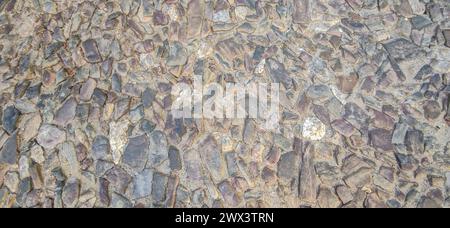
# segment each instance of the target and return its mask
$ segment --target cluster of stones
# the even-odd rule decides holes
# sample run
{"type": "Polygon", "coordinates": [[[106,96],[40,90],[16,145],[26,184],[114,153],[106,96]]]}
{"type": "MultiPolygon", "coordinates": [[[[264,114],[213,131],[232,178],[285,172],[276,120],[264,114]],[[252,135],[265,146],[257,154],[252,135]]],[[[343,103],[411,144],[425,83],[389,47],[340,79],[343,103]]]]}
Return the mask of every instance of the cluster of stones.
{"type": "Polygon", "coordinates": [[[450,6],[448,0],[60,0],[37,0],[33,1],[1,0],[0,8],[0,207],[328,207],[450,207],[450,6]],[[261,121],[252,119],[240,120],[173,119],[169,113],[174,98],[171,93],[172,86],[178,82],[192,83],[194,75],[202,75],[205,82],[229,83],[274,82],[282,84],[280,128],[275,131],[263,130],[261,121]]]}

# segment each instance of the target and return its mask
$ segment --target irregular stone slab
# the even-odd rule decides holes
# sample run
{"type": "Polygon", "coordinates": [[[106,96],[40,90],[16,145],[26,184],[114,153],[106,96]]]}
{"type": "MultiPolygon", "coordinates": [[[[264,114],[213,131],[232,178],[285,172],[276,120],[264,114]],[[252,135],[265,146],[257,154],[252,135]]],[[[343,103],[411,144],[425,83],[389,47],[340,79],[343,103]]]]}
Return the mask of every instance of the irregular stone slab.
{"type": "Polygon", "coordinates": [[[17,163],[18,156],[17,139],[17,132],[16,132],[9,137],[3,146],[3,147],[0,153],[0,164],[8,164],[13,165],[17,163]]]}
{"type": "Polygon", "coordinates": [[[346,121],[342,119],[340,119],[332,122],[331,125],[338,133],[346,137],[350,137],[351,136],[355,133],[356,129],[349,123],[346,121]]]}
{"type": "Polygon", "coordinates": [[[182,169],[182,163],[180,153],[180,151],[176,148],[172,146],[169,149],[168,155],[170,163],[169,167],[170,165],[171,170],[176,171],[178,171],[182,169]]]}
{"type": "Polygon", "coordinates": [[[290,153],[283,154],[280,159],[278,163],[278,176],[282,179],[288,181],[286,182],[290,182],[294,179],[297,179],[299,174],[301,159],[298,153],[294,152],[288,152],[290,153]]]}
{"type": "Polygon", "coordinates": [[[314,158],[315,150],[313,146],[309,146],[303,154],[300,171],[299,184],[299,199],[309,202],[315,202],[317,197],[318,182],[317,177],[314,166],[314,158]]]}
{"type": "Polygon", "coordinates": [[[111,208],[115,208],[119,209],[126,208],[130,208],[133,206],[131,202],[125,197],[117,193],[113,192],[111,198],[111,208]]]}
{"type": "Polygon", "coordinates": [[[392,139],[392,132],[389,131],[384,129],[375,129],[370,131],[369,135],[370,141],[371,146],[382,151],[389,151],[393,150],[392,139]]]}
{"type": "Polygon", "coordinates": [[[344,107],[345,111],[344,112],[343,118],[346,120],[358,129],[362,129],[369,125],[369,122],[370,118],[364,110],[356,104],[354,103],[347,103],[344,107]]]}
{"type": "Polygon", "coordinates": [[[60,126],[66,127],[64,126],[66,126],[74,119],[76,114],[77,102],[75,99],[76,98],[70,98],[70,99],[66,101],[62,107],[58,110],[55,116],[54,123],[60,126]]]}
{"type": "Polygon", "coordinates": [[[109,141],[107,137],[103,136],[97,136],[94,140],[92,144],[92,154],[94,158],[94,159],[98,160],[103,159],[107,159],[111,149],[109,141]]]}
{"type": "Polygon", "coordinates": [[[441,112],[441,108],[439,103],[435,101],[429,101],[423,106],[424,114],[425,118],[428,120],[434,120],[438,118],[440,116],[441,112]]]}
{"type": "Polygon", "coordinates": [[[80,172],[80,165],[78,162],[74,144],[73,143],[68,141],[63,143],[59,146],[59,158],[63,169],[66,175],[68,175],[77,176],[80,172]]]}
{"type": "Polygon", "coordinates": [[[321,208],[338,208],[341,204],[338,197],[328,188],[321,188],[319,191],[319,192],[317,200],[320,207],[321,208]]]}
{"type": "Polygon", "coordinates": [[[266,69],[270,76],[273,82],[278,83],[282,83],[285,88],[287,89],[291,89],[293,85],[293,83],[292,79],[289,75],[289,74],[286,70],[284,64],[281,63],[274,59],[271,58],[266,60],[266,69]]]}
{"type": "Polygon", "coordinates": [[[109,206],[110,202],[109,191],[109,181],[103,178],[99,178],[99,188],[98,195],[100,203],[106,206],[109,206]]]}
{"type": "Polygon", "coordinates": [[[150,142],[147,136],[146,135],[142,135],[134,138],[129,139],[129,141],[124,153],[122,162],[126,165],[128,166],[136,172],[139,172],[143,170],[147,162],[149,151],[150,142]]]}
{"type": "Polygon", "coordinates": [[[397,125],[396,123],[395,131],[394,129],[392,140],[392,144],[399,145],[399,144],[403,144],[409,127],[407,124],[402,123],[398,123],[397,125]]]}
{"type": "Polygon", "coordinates": [[[115,164],[119,164],[120,161],[122,157],[123,151],[128,141],[128,137],[127,133],[128,133],[129,124],[126,120],[121,122],[111,122],[110,125],[110,129],[109,133],[110,137],[110,142],[112,153],[113,160],[115,164]]]}
{"type": "Polygon", "coordinates": [[[167,139],[164,133],[160,131],[154,131],[150,136],[150,146],[149,161],[150,165],[154,165],[152,166],[158,165],[162,162],[168,159],[168,146],[167,139]]]}
{"type": "Polygon", "coordinates": [[[88,101],[91,99],[95,89],[97,85],[97,81],[91,78],[84,83],[80,90],[80,99],[83,101],[88,101]]]}
{"type": "Polygon", "coordinates": [[[421,54],[423,50],[418,46],[414,44],[406,39],[402,38],[398,38],[390,41],[385,44],[384,45],[384,46],[394,60],[398,62],[405,59],[413,59],[421,54]]]}
{"type": "Polygon", "coordinates": [[[152,186],[153,172],[153,171],[149,169],[144,170],[134,177],[133,183],[134,187],[133,196],[134,199],[138,199],[148,197],[151,195],[152,186]]]}
{"type": "Polygon", "coordinates": [[[229,181],[224,181],[218,185],[218,188],[222,195],[224,199],[224,201],[232,207],[237,207],[242,202],[243,198],[237,193],[235,188],[233,187],[229,181]]]}
{"type": "Polygon", "coordinates": [[[349,175],[344,178],[344,182],[349,186],[353,188],[361,188],[369,184],[370,184],[371,180],[372,172],[373,170],[366,168],[362,168],[357,171],[349,175]]]}
{"type": "Polygon", "coordinates": [[[38,134],[39,133],[39,129],[42,123],[42,119],[40,113],[37,113],[33,114],[25,115],[21,122],[20,127],[20,134],[22,142],[29,142],[29,141],[34,139],[38,134]]]}
{"type": "Polygon", "coordinates": [[[63,189],[62,196],[63,203],[65,208],[75,208],[78,202],[79,198],[81,185],[79,180],[75,178],[70,178],[65,185],[63,189]]]}
{"type": "Polygon", "coordinates": [[[294,0],[293,3],[294,3],[293,22],[298,24],[301,23],[305,24],[309,22],[311,19],[311,1],[309,0],[294,0]]]}
{"type": "Polygon", "coordinates": [[[187,37],[190,38],[197,38],[201,33],[203,25],[204,7],[205,6],[204,1],[200,0],[192,0],[188,2],[187,14],[188,20],[187,33],[187,37]]]}
{"type": "Polygon", "coordinates": [[[423,154],[425,150],[424,136],[422,132],[418,130],[414,130],[412,131],[408,131],[406,135],[405,141],[405,145],[407,148],[407,150],[416,154],[423,154]]]}
{"type": "Polygon", "coordinates": [[[167,65],[172,67],[177,66],[181,66],[185,65],[188,59],[188,55],[187,50],[183,47],[181,43],[175,43],[171,45],[169,51],[169,56],[167,60],[167,65]]]}
{"type": "Polygon", "coordinates": [[[125,193],[126,190],[129,184],[132,180],[131,176],[123,169],[117,166],[115,166],[110,170],[106,173],[104,178],[109,181],[114,190],[120,193],[125,193]]]}
{"type": "Polygon", "coordinates": [[[20,112],[13,106],[8,106],[3,112],[2,123],[4,128],[7,133],[11,135],[17,128],[17,126],[16,125],[19,118],[20,112]]]}
{"type": "Polygon", "coordinates": [[[166,198],[166,192],[168,180],[167,176],[161,173],[155,172],[153,176],[152,185],[152,199],[156,202],[163,202],[166,198]]]}
{"type": "Polygon", "coordinates": [[[145,108],[150,108],[152,106],[156,96],[157,91],[153,90],[149,88],[147,88],[144,92],[142,96],[142,101],[145,108]]]}
{"type": "Polygon", "coordinates": [[[86,61],[90,63],[98,63],[102,62],[102,58],[98,50],[97,42],[95,40],[91,39],[87,40],[82,43],[82,48],[86,61]]]}
{"type": "Polygon", "coordinates": [[[58,128],[52,125],[50,125],[46,124],[40,127],[39,133],[36,139],[39,144],[40,145],[44,148],[49,150],[53,149],[58,145],[66,140],[66,133],[58,128]]]}
{"type": "Polygon", "coordinates": [[[209,135],[200,142],[198,148],[200,154],[202,159],[209,171],[213,180],[219,182],[226,178],[226,165],[219,146],[217,142],[213,136],[209,135]]]}
{"type": "Polygon", "coordinates": [[[411,23],[413,27],[413,29],[420,30],[421,30],[426,27],[432,24],[432,22],[428,17],[419,15],[421,16],[416,16],[411,19],[411,23]]]}

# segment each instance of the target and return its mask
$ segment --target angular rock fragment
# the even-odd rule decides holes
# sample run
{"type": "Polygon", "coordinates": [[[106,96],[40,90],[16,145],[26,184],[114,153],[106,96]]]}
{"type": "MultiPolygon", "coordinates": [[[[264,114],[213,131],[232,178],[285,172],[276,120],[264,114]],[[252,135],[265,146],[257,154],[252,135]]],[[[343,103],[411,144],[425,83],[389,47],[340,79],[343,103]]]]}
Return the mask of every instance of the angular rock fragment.
{"type": "Polygon", "coordinates": [[[160,131],[154,131],[150,136],[150,142],[149,165],[155,166],[158,165],[165,160],[168,159],[168,144],[167,139],[164,133],[160,131]]]}
{"type": "Polygon", "coordinates": [[[63,189],[62,196],[63,204],[64,202],[64,207],[69,208],[73,208],[77,205],[80,193],[80,182],[77,178],[72,178],[68,180],[63,189]]]}
{"type": "Polygon", "coordinates": [[[153,171],[149,169],[145,169],[147,170],[144,170],[134,177],[133,184],[134,185],[133,196],[134,199],[138,199],[147,197],[151,195],[152,186],[153,172],[153,171]]]}
{"type": "Polygon", "coordinates": [[[331,124],[333,128],[334,129],[340,134],[346,137],[350,137],[351,136],[355,133],[356,129],[349,123],[346,121],[342,119],[340,119],[332,122],[331,124]]]}
{"type": "Polygon", "coordinates": [[[389,151],[393,150],[392,139],[392,132],[389,131],[384,129],[375,129],[369,132],[370,138],[370,143],[374,148],[379,149],[383,151],[389,151]]]}
{"type": "Polygon", "coordinates": [[[416,154],[423,154],[425,150],[424,136],[422,132],[417,130],[413,130],[415,131],[411,131],[407,132],[405,140],[405,144],[408,150],[408,151],[412,152],[416,154]]]}
{"type": "Polygon", "coordinates": [[[276,60],[274,59],[268,59],[266,62],[266,68],[273,82],[278,83],[282,83],[285,88],[287,89],[291,89],[293,85],[292,79],[289,75],[289,74],[286,70],[284,65],[276,60]]]}
{"type": "Polygon", "coordinates": [[[424,113],[425,118],[428,120],[434,120],[438,118],[440,116],[441,112],[441,108],[438,102],[434,101],[427,101],[423,107],[424,113]]]}
{"type": "Polygon", "coordinates": [[[15,107],[11,106],[8,106],[3,112],[3,113],[2,119],[3,127],[8,134],[12,134],[17,128],[17,126],[16,125],[19,118],[20,113],[15,107]]]}
{"type": "Polygon", "coordinates": [[[88,101],[91,99],[97,84],[95,80],[93,79],[88,79],[82,86],[80,90],[80,99],[83,101],[88,101]]]}
{"type": "Polygon", "coordinates": [[[223,180],[226,176],[226,165],[217,142],[211,135],[210,135],[205,138],[199,143],[199,152],[203,161],[211,174],[213,180],[218,181],[223,180]]]}
{"type": "Polygon", "coordinates": [[[317,177],[314,166],[314,156],[315,150],[313,146],[309,146],[305,151],[302,158],[300,171],[299,184],[299,199],[309,202],[315,202],[317,197],[318,180],[317,177]]]}
{"type": "Polygon", "coordinates": [[[4,144],[2,150],[1,148],[0,157],[0,164],[7,164],[12,165],[16,164],[16,163],[18,159],[17,132],[16,132],[9,137],[4,144]]]}
{"type": "Polygon", "coordinates": [[[293,1],[294,5],[293,19],[294,23],[301,23],[305,24],[308,23],[311,19],[311,1],[309,0],[295,0],[293,1]]]}
{"type": "Polygon", "coordinates": [[[76,114],[77,102],[74,97],[69,99],[63,105],[57,112],[55,116],[54,123],[60,126],[64,127],[68,125],[75,117],[76,114]]]}
{"type": "Polygon", "coordinates": [[[123,155],[123,163],[133,169],[133,171],[138,172],[139,172],[143,170],[147,162],[149,151],[150,142],[147,136],[146,135],[142,135],[134,138],[129,139],[129,141],[123,155]]]}
{"type": "Polygon", "coordinates": [[[120,193],[125,193],[126,190],[129,184],[132,180],[131,176],[124,170],[122,168],[115,166],[105,174],[104,178],[109,182],[115,191],[119,192],[120,193]]]}
{"type": "Polygon", "coordinates": [[[152,194],[152,198],[155,202],[159,202],[159,203],[163,202],[166,198],[166,193],[168,178],[163,174],[156,172],[153,174],[152,185],[152,191],[151,196],[152,194]]]}
{"type": "Polygon", "coordinates": [[[88,39],[82,43],[82,47],[84,55],[86,59],[89,63],[98,63],[102,62],[102,58],[98,50],[97,42],[96,41],[92,39],[88,39]]]}
{"type": "Polygon", "coordinates": [[[174,171],[178,171],[182,169],[182,163],[180,153],[180,151],[176,148],[172,146],[169,149],[168,155],[170,163],[170,168],[174,171]]]}
{"type": "Polygon", "coordinates": [[[278,175],[280,178],[285,180],[289,182],[293,179],[297,179],[298,178],[299,168],[301,162],[299,154],[295,152],[288,152],[290,153],[283,154],[280,159],[278,163],[278,175]]]}
{"type": "Polygon", "coordinates": [[[242,202],[242,198],[236,191],[229,181],[224,181],[218,185],[218,188],[222,195],[226,203],[230,205],[232,207],[236,207],[242,202]]]}
{"type": "Polygon", "coordinates": [[[40,145],[44,148],[50,150],[55,148],[56,146],[65,141],[66,137],[66,133],[58,128],[52,125],[49,125],[45,124],[44,126],[43,124],[39,130],[39,133],[36,139],[39,144],[40,145]]]}
{"type": "Polygon", "coordinates": [[[107,159],[109,154],[110,154],[110,144],[108,138],[104,136],[96,136],[92,144],[92,154],[94,158],[94,159],[98,160],[103,159],[107,159]]]}
{"type": "Polygon", "coordinates": [[[330,189],[326,188],[321,188],[319,191],[318,197],[317,199],[318,203],[321,208],[337,208],[339,207],[341,203],[339,200],[339,199],[330,189]]]}

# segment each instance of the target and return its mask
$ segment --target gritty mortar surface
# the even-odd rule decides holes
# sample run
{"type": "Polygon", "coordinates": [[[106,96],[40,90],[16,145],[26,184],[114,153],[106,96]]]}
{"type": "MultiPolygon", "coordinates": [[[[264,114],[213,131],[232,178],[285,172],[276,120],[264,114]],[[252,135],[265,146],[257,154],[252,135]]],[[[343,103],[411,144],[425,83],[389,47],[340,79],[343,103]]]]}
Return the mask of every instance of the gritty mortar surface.
{"type": "Polygon", "coordinates": [[[28,1],[2,0],[0,8],[0,207],[242,207],[450,207],[450,178],[450,5],[448,0],[139,0],[43,0],[28,1]],[[280,83],[280,121],[275,131],[265,129],[259,120],[201,119],[173,119],[170,112],[172,103],[178,99],[171,94],[173,86],[181,82],[192,85],[195,75],[202,75],[204,82],[229,83],[280,83]]]}

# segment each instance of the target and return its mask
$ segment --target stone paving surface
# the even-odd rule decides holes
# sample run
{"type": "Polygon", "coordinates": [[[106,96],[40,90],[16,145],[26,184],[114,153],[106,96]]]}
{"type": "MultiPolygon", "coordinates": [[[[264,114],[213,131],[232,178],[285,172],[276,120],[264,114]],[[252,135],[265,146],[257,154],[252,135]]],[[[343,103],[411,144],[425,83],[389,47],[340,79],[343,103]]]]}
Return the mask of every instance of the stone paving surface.
{"type": "Polygon", "coordinates": [[[446,0],[105,0],[0,0],[0,207],[350,207],[450,207],[450,2],[446,0]],[[170,115],[172,86],[179,82],[191,83],[194,75],[202,75],[207,82],[281,82],[281,124],[275,132],[262,129],[258,120],[196,119],[173,120],[170,115]]]}

